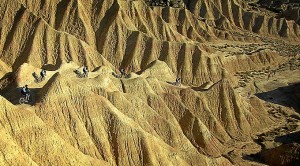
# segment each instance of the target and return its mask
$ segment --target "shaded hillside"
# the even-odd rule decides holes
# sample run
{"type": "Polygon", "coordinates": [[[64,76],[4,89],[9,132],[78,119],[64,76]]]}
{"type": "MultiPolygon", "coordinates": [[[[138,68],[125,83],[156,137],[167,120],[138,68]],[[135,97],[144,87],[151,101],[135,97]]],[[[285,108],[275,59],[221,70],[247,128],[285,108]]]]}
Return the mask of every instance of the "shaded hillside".
{"type": "Polygon", "coordinates": [[[271,0],[260,0],[256,3],[260,6],[259,7],[265,8],[274,12],[277,13],[277,17],[280,18],[285,18],[288,20],[293,20],[298,24],[300,25],[300,6],[299,1],[295,0],[285,0],[281,1],[271,0]]]}

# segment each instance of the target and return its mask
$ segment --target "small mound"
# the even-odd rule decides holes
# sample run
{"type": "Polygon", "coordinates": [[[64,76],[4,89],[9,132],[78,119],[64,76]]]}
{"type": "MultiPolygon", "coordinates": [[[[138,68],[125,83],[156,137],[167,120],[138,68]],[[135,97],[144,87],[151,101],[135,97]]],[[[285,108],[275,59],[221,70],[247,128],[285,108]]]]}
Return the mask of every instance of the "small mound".
{"type": "Polygon", "coordinates": [[[33,82],[34,80],[33,76],[32,75],[35,71],[38,75],[38,72],[39,74],[41,69],[35,67],[27,63],[25,63],[21,65],[17,70],[15,74],[15,81],[18,87],[24,86],[25,84],[29,84],[33,82]]]}
{"type": "Polygon", "coordinates": [[[121,81],[123,82],[123,88],[126,93],[137,94],[137,96],[141,97],[146,97],[148,95],[155,94],[155,93],[152,89],[148,82],[143,78],[139,77],[137,78],[125,80],[121,81]]]}
{"type": "Polygon", "coordinates": [[[147,66],[145,70],[141,72],[143,77],[153,76],[157,78],[158,80],[163,81],[168,81],[175,80],[176,77],[172,71],[166,63],[162,61],[157,60],[155,61],[154,61],[147,66]]]}
{"type": "Polygon", "coordinates": [[[76,85],[75,81],[74,84],[69,78],[64,76],[58,72],[59,73],[54,74],[51,79],[47,82],[40,92],[39,95],[39,97],[40,101],[44,101],[45,102],[52,99],[51,98],[59,97],[57,96],[62,95],[68,96],[66,95],[71,95],[72,91],[70,88],[76,86],[76,85]]]}

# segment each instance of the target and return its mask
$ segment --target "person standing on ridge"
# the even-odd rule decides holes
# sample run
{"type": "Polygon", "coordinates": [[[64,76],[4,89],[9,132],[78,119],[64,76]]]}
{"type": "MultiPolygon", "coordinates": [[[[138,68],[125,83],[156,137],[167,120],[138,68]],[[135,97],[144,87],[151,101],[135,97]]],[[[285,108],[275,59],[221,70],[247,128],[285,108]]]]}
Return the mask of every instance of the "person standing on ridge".
{"type": "Polygon", "coordinates": [[[83,70],[84,77],[87,77],[88,75],[88,68],[89,67],[85,66],[84,65],[83,70]]]}
{"type": "Polygon", "coordinates": [[[40,71],[41,79],[42,80],[44,80],[46,76],[46,70],[42,69],[41,73],[40,71]]]}
{"type": "Polygon", "coordinates": [[[30,91],[28,87],[28,85],[24,85],[26,86],[22,87],[21,92],[22,95],[24,95],[26,100],[29,101],[30,99],[30,91]]]}
{"type": "Polygon", "coordinates": [[[175,85],[180,86],[181,86],[181,78],[177,77],[175,83],[175,85]]]}
{"type": "Polygon", "coordinates": [[[121,77],[125,77],[126,75],[125,69],[122,68],[120,71],[121,73],[121,77]]]}

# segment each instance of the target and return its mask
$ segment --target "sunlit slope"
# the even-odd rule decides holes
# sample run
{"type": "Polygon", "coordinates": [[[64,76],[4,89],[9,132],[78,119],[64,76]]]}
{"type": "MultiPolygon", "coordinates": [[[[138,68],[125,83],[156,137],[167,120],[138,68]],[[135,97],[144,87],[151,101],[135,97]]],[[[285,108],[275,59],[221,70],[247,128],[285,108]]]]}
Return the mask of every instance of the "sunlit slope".
{"type": "MultiPolygon", "coordinates": [[[[235,37],[233,33],[216,29],[206,21],[201,21],[187,9],[183,10],[171,8],[149,8],[143,1],[134,1],[130,2],[122,1],[63,1],[58,2],[42,1],[12,1],[2,2],[2,22],[6,24],[1,30],[2,35],[0,49],[2,52],[1,60],[15,69],[23,63],[28,62],[32,63],[40,67],[44,64],[52,64],[56,66],[64,61],[73,61],[79,64],[87,64],[88,66],[95,67],[107,64],[103,58],[104,58],[117,68],[121,67],[131,71],[138,71],[145,68],[145,66],[158,59],[166,62],[173,72],[185,78],[189,82],[193,81],[194,84],[200,84],[206,81],[202,78],[191,78],[200,76],[202,70],[213,78],[220,79],[220,69],[214,69],[219,67],[211,64],[218,64],[213,57],[207,56],[213,50],[198,43],[205,41],[216,40],[218,36],[222,39],[226,36],[231,40],[243,40],[239,37],[235,37]]],[[[252,41],[257,40],[255,36],[251,39],[247,37],[243,39],[252,41]]]]}
{"type": "MultiPolygon", "coordinates": [[[[18,133],[7,133],[17,141],[24,142],[27,146],[20,146],[20,153],[24,150],[28,160],[32,159],[39,164],[46,162],[65,162],[76,161],[77,153],[86,155],[81,162],[85,163],[92,159],[96,161],[105,161],[113,165],[152,164],[190,165],[195,162],[204,165],[213,163],[217,165],[223,164],[230,165],[229,161],[221,156],[226,152],[225,144],[230,143],[233,138],[237,140],[249,140],[252,132],[261,130],[261,126],[267,126],[273,123],[268,117],[263,108],[254,108],[238,96],[230,86],[228,80],[222,79],[214,85],[207,91],[196,91],[187,86],[179,88],[159,79],[159,74],[157,78],[155,73],[164,73],[167,78],[171,78],[175,76],[166,66],[163,70],[158,67],[168,65],[158,62],[148,68],[145,72],[128,79],[118,79],[111,75],[112,69],[104,66],[91,74],[89,79],[77,78],[72,70],[78,67],[74,64],[64,63],[58,70],[49,74],[49,78],[42,84],[30,83],[30,87],[37,89],[35,96],[35,104],[22,111],[22,106],[14,106],[3,98],[4,106],[7,113],[15,111],[16,115],[21,114],[25,120],[19,119],[8,119],[6,123],[14,122],[28,128],[24,139],[18,140],[18,133]],[[46,147],[50,148],[54,146],[48,146],[53,141],[59,144],[55,146],[71,146],[55,151],[62,156],[59,160],[50,156],[36,156],[30,153],[40,150],[41,154],[48,151],[46,147]],[[32,140],[30,135],[36,132],[36,125],[40,128],[36,134],[36,138],[32,140]],[[149,78],[147,72],[153,74],[149,78]],[[36,142],[33,145],[28,140],[36,142]],[[68,156],[76,154],[76,157],[68,156]],[[212,155],[214,158],[207,157],[212,155]],[[29,120],[34,118],[38,120],[29,120]]],[[[31,71],[19,71],[16,75],[24,74],[31,71]]],[[[4,95],[14,97],[11,90],[4,95]]],[[[14,124],[8,128],[14,130],[14,124]]],[[[261,102],[253,99],[256,104],[261,102]]]]}
{"type": "Polygon", "coordinates": [[[263,77],[267,68],[276,68],[286,62],[298,47],[291,44],[299,42],[299,26],[294,21],[270,17],[252,9],[241,0],[199,0],[185,1],[186,9],[166,7],[149,6],[142,0],[131,1],[111,0],[1,0],[0,5],[0,108],[0,123],[2,127],[0,139],[0,165],[152,165],[232,165],[233,161],[226,156],[236,145],[252,141],[256,132],[260,132],[276,125],[277,121],[271,118],[263,101],[254,96],[245,98],[244,93],[251,92],[251,87],[242,93],[238,72],[252,72],[263,77]],[[27,84],[31,90],[33,101],[27,104],[19,105],[20,87],[27,84]],[[89,78],[78,78],[73,71],[79,68],[81,72],[83,64],[90,68],[89,78]],[[42,68],[47,70],[46,80],[36,83],[32,75],[34,71],[39,74],[42,68]],[[115,78],[121,68],[125,68],[129,78],[115,78]],[[182,86],[174,86],[173,83],[178,76],[182,79],[182,86]],[[280,54],[281,48],[286,48],[287,56],[280,54]]]}

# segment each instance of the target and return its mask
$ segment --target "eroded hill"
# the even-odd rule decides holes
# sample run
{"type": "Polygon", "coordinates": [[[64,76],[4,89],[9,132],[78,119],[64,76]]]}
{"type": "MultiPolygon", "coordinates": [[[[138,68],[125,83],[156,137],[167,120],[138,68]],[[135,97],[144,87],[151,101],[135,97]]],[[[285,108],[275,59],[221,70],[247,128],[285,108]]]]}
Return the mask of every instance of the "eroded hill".
{"type": "MultiPolygon", "coordinates": [[[[263,14],[242,0],[201,0],[181,1],[181,6],[167,5],[140,0],[133,1],[113,0],[36,0],[32,1],[20,0],[2,0],[0,4],[0,120],[1,124],[0,149],[0,165],[7,165],[207,165],[260,164],[255,161],[246,160],[245,156],[258,153],[263,147],[264,140],[257,141],[261,134],[279,128],[295,125],[281,134],[298,130],[299,116],[293,107],[272,100],[263,93],[272,90],[269,85],[281,87],[300,81],[299,76],[295,73],[299,72],[299,25],[294,21],[263,14]],[[26,84],[30,87],[32,100],[26,104],[19,104],[20,88],[26,84]],[[79,78],[74,71],[85,65],[91,69],[87,78],[79,78]],[[40,82],[34,80],[33,73],[40,73],[41,69],[46,69],[47,73],[46,79],[40,82]],[[178,87],[174,82],[177,77],[181,77],[182,85],[178,87]],[[121,68],[125,69],[127,76],[119,78],[121,68]],[[272,77],[285,81],[271,82],[272,77]],[[288,78],[293,74],[292,80],[288,78]],[[256,94],[262,93],[263,97],[256,94]],[[274,115],[274,111],[280,112],[274,115]]],[[[268,148],[278,147],[274,144],[268,148]]]]}

